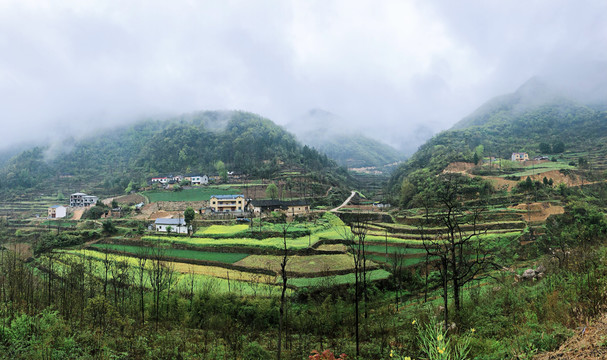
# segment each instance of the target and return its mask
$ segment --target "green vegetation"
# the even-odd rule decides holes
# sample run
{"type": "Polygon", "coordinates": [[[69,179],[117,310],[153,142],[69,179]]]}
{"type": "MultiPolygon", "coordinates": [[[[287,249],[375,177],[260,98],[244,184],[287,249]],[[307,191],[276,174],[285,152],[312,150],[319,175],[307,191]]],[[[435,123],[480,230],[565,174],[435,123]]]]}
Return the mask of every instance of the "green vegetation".
{"type": "MultiPolygon", "coordinates": [[[[250,254],[236,253],[210,252],[206,251],[198,251],[179,249],[175,249],[169,248],[162,251],[163,256],[181,259],[188,259],[208,261],[213,261],[232,264],[246,258],[250,254]]],[[[113,244],[93,244],[92,247],[102,249],[106,249],[138,255],[142,254],[151,253],[150,249],[144,247],[113,244]]]]}
{"type": "Polygon", "coordinates": [[[148,198],[150,202],[167,201],[208,201],[212,195],[229,195],[238,194],[239,190],[211,187],[201,187],[197,188],[186,189],[176,192],[159,190],[155,190],[142,192],[142,194],[148,198]]]}
{"type": "MultiPolygon", "coordinates": [[[[216,171],[215,165],[222,161],[225,170],[246,174],[250,178],[271,178],[284,169],[293,168],[302,169],[301,173],[315,182],[345,186],[353,182],[345,169],[339,167],[325,155],[312,148],[300,145],[293,136],[269,120],[254,114],[242,112],[199,112],[164,121],[146,121],[125,128],[109,131],[75,142],[72,151],[47,162],[44,146],[22,152],[6,163],[0,171],[0,193],[9,193],[13,190],[28,191],[35,189],[66,193],[73,192],[74,188],[88,192],[116,194],[124,192],[128,188],[135,190],[144,186],[151,176],[160,174],[197,172],[209,174],[216,171]]],[[[317,188],[309,185],[306,192],[317,188]]],[[[154,201],[165,200],[156,197],[154,201]]],[[[167,201],[177,201],[170,197],[167,201]]],[[[319,186],[318,193],[324,190],[319,186]]]]}

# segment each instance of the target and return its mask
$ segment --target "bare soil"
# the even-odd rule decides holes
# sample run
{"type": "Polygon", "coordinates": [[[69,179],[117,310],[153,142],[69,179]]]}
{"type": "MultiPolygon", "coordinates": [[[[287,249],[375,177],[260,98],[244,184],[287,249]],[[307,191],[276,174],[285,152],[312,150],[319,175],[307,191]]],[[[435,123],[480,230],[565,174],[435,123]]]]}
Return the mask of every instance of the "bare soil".
{"type": "Polygon", "coordinates": [[[576,330],[576,334],[570,339],[565,342],[558,350],[537,355],[532,359],[536,360],[548,360],[557,359],[561,360],[578,359],[586,360],[593,359],[607,359],[607,313],[603,315],[587,326],[582,326],[576,330]]]}
{"type": "Polygon", "coordinates": [[[86,209],[82,208],[83,209],[77,209],[73,211],[73,215],[71,219],[74,220],[80,220],[82,216],[86,209]]]}
{"type": "Polygon", "coordinates": [[[462,162],[454,162],[450,164],[442,171],[445,173],[468,173],[468,171],[475,167],[474,163],[462,162]]]}
{"type": "Polygon", "coordinates": [[[528,211],[526,212],[528,213],[523,215],[524,220],[531,222],[542,222],[546,220],[550,215],[557,214],[564,214],[564,207],[543,202],[538,202],[536,203],[530,203],[528,204],[524,203],[510,207],[515,209],[528,211]]]}

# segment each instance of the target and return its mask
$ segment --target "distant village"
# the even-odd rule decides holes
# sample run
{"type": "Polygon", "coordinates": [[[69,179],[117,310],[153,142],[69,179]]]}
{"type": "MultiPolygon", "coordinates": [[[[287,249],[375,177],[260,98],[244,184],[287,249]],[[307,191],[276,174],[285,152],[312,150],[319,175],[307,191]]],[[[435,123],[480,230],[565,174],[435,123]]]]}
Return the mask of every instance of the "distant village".
{"type": "MultiPolygon", "coordinates": [[[[211,195],[209,201],[203,201],[204,205],[195,210],[201,218],[231,218],[241,222],[251,222],[250,217],[260,217],[273,213],[281,213],[288,217],[310,213],[310,203],[306,200],[296,200],[258,199],[246,198],[242,193],[233,195],[211,195]]],[[[79,192],[69,195],[69,205],[53,205],[48,208],[47,219],[62,219],[77,211],[82,212],[96,205],[104,205],[97,196],[79,192]]],[[[204,186],[209,184],[209,180],[218,181],[219,177],[203,175],[169,175],[165,176],[152,177],[148,182],[149,185],[159,184],[165,189],[170,189],[172,185],[185,184],[192,186],[204,186]]],[[[153,220],[148,229],[160,232],[168,232],[182,234],[189,233],[182,213],[176,216],[164,217],[159,217],[153,220]]],[[[113,207],[105,213],[103,217],[121,217],[122,211],[121,207],[113,207]]],[[[142,202],[134,205],[134,210],[139,213],[146,204],[142,202]]],[[[227,174],[233,178],[239,179],[239,175],[232,173],[227,174]]]]}

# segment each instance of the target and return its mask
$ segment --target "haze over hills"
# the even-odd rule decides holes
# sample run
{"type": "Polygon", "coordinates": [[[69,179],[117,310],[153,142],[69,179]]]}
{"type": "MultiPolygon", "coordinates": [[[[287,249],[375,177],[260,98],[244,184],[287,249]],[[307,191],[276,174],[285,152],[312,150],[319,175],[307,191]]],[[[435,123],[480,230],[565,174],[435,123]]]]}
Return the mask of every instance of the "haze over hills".
{"type": "Polygon", "coordinates": [[[253,178],[271,178],[279,176],[282,170],[289,169],[316,181],[337,187],[347,184],[352,180],[344,169],[337,166],[334,161],[312,148],[298,143],[294,136],[269,120],[255,114],[235,111],[204,111],[164,120],[151,120],[101,133],[94,136],[78,140],[71,139],[63,143],[61,147],[35,147],[22,152],[8,161],[1,171],[0,189],[4,190],[13,189],[29,189],[47,186],[61,176],[80,179],[90,187],[101,185],[109,192],[120,192],[131,180],[140,183],[154,175],[172,173],[200,173],[211,174],[215,172],[215,163],[220,160],[224,162],[228,170],[246,174],[253,178]]]}
{"type": "Polygon", "coordinates": [[[325,153],[341,165],[351,168],[368,167],[379,167],[404,160],[404,155],[392,146],[362,134],[359,130],[348,125],[346,120],[330,112],[319,109],[313,109],[296,121],[287,124],[286,128],[294,133],[303,143],[308,144],[325,153]]]}
{"type": "MultiPolygon", "coordinates": [[[[582,94],[581,90],[565,91],[554,84],[536,77],[529,80],[513,93],[497,97],[488,101],[471,114],[460,121],[449,130],[439,133],[427,142],[405,163],[395,171],[390,181],[392,195],[397,193],[403,180],[407,178],[418,186],[423,178],[442,171],[450,162],[461,161],[472,162],[474,154],[482,144],[482,155],[508,159],[512,152],[527,152],[531,156],[546,154],[540,151],[540,143],[545,143],[550,145],[562,142],[568,153],[579,153],[592,158],[596,168],[607,168],[607,114],[604,110],[607,103],[607,97],[600,101],[595,97],[572,96],[582,94]]],[[[601,87],[593,83],[595,89],[601,87]]]]}

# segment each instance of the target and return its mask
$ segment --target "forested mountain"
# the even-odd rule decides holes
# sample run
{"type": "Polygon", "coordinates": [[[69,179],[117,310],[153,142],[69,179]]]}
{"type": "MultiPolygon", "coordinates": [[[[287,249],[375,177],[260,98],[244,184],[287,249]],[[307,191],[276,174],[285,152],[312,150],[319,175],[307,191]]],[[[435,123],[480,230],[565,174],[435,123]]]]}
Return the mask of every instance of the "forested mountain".
{"type": "Polygon", "coordinates": [[[558,91],[534,77],[514,93],[490,100],[469,116],[463,119],[449,130],[439,133],[422,146],[410,159],[395,171],[389,183],[390,191],[395,197],[400,189],[403,179],[407,178],[411,184],[418,185],[423,178],[441,171],[450,163],[456,161],[473,162],[474,153],[482,148],[482,155],[509,159],[511,152],[527,152],[531,157],[539,154],[548,155],[552,152],[547,150],[561,148],[560,154],[563,150],[585,154],[593,154],[604,161],[607,154],[607,112],[595,103],[588,105],[564,96],[558,91]]]}
{"type": "Polygon", "coordinates": [[[347,128],[347,121],[327,111],[316,109],[310,111],[300,119],[287,125],[287,129],[293,132],[304,143],[314,147],[336,161],[341,165],[351,168],[364,167],[378,167],[404,160],[404,155],[391,146],[347,128]]]}
{"type": "Polygon", "coordinates": [[[290,167],[299,168],[305,172],[321,174],[324,181],[335,185],[349,178],[345,169],[340,169],[333,160],[313,149],[297,142],[295,137],[269,120],[251,113],[241,112],[219,112],[207,111],[182,116],[166,120],[148,120],[123,128],[113,130],[80,140],[65,141],[66,151],[57,151],[52,159],[48,147],[37,147],[23,152],[12,158],[0,171],[0,189],[25,189],[43,186],[60,177],[78,178],[88,183],[104,184],[107,189],[115,185],[118,189],[130,181],[140,182],[154,175],[172,173],[215,173],[215,162],[222,160],[228,170],[259,177],[270,178],[279,170],[290,167]]]}

